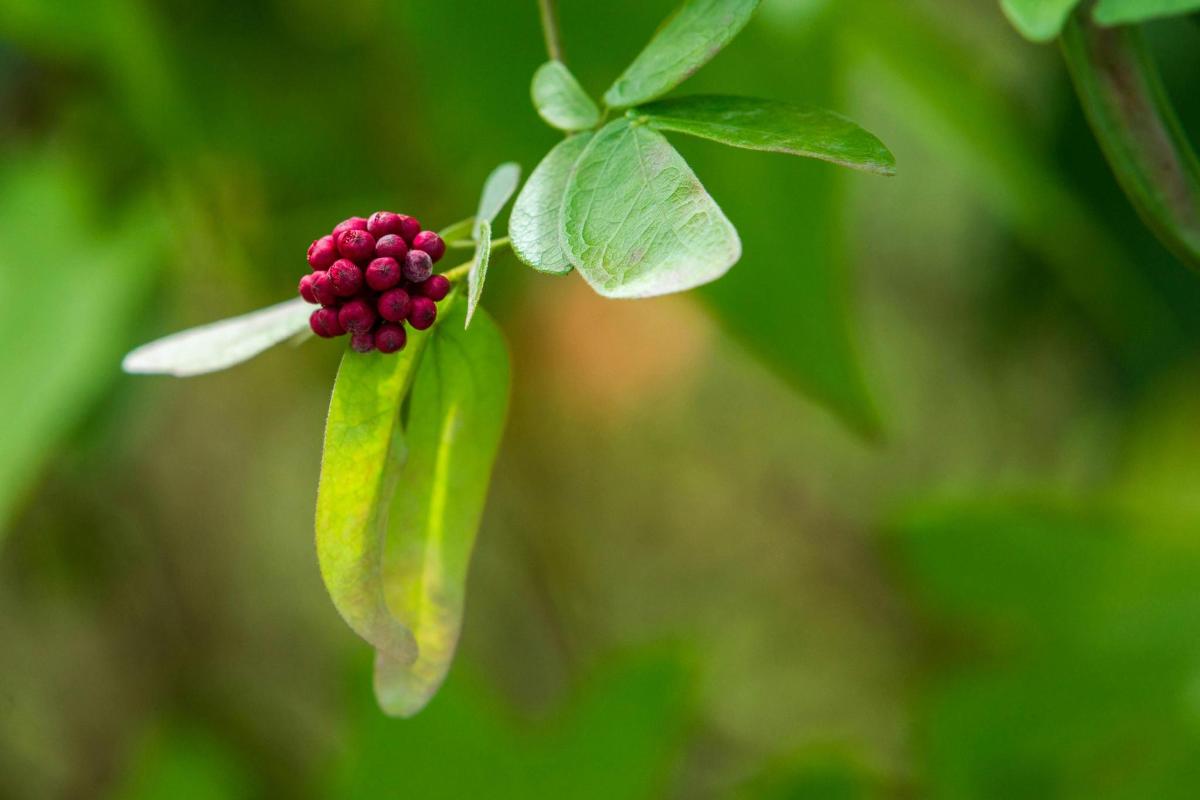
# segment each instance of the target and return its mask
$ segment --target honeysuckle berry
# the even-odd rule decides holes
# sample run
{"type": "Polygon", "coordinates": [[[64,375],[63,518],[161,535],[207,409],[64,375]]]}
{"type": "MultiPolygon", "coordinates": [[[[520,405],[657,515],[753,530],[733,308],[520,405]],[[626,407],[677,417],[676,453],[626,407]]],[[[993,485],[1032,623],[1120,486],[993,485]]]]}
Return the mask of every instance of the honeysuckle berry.
{"type": "Polygon", "coordinates": [[[395,288],[383,293],[378,300],[377,307],[380,316],[385,320],[392,322],[403,322],[409,314],[411,303],[411,297],[404,288],[395,288]]]}
{"type": "Polygon", "coordinates": [[[323,338],[333,338],[343,335],[346,331],[339,321],[338,313],[334,308],[322,307],[314,311],[310,316],[310,326],[314,333],[323,338]]]}
{"type": "Polygon", "coordinates": [[[440,301],[446,297],[449,292],[451,284],[449,280],[443,275],[433,275],[418,286],[420,294],[436,302],[440,301]]]}
{"type": "Polygon", "coordinates": [[[421,232],[421,225],[418,220],[410,216],[401,214],[396,216],[398,217],[400,226],[400,234],[405,241],[411,246],[415,238],[421,232]]]}
{"type": "Polygon", "coordinates": [[[327,272],[323,271],[319,272],[311,273],[311,284],[312,293],[316,301],[323,305],[332,305],[336,303],[338,299],[327,272]]]}
{"type": "Polygon", "coordinates": [[[393,258],[402,263],[409,250],[408,244],[400,235],[394,234],[389,234],[383,236],[377,240],[375,250],[376,257],[388,257],[393,258]]]}
{"type": "Polygon", "coordinates": [[[353,333],[365,333],[370,331],[376,320],[376,312],[364,298],[354,298],[343,304],[338,312],[338,319],[342,327],[353,333]]]}
{"type": "Polygon", "coordinates": [[[337,224],[332,231],[332,235],[335,239],[340,233],[350,230],[359,230],[366,231],[368,221],[364,218],[355,216],[347,219],[337,224]]]}
{"type": "Polygon", "coordinates": [[[440,236],[435,232],[426,230],[421,232],[416,235],[412,243],[413,249],[424,251],[429,255],[433,262],[437,262],[444,255],[446,247],[444,242],[440,236]]]}
{"type": "Polygon", "coordinates": [[[310,246],[307,253],[307,260],[310,266],[315,270],[327,269],[338,257],[338,251],[333,235],[328,235],[315,240],[310,246]]]}
{"type": "Polygon", "coordinates": [[[374,257],[376,241],[370,233],[364,230],[351,229],[338,234],[336,240],[339,253],[345,258],[355,261],[362,261],[374,257]]]}
{"type": "Polygon", "coordinates": [[[396,259],[391,257],[379,257],[371,261],[365,273],[365,280],[368,287],[373,291],[382,292],[395,287],[401,279],[401,268],[396,259]]]}
{"type": "Polygon", "coordinates": [[[351,348],[357,352],[362,353],[368,353],[375,349],[375,343],[373,334],[370,331],[354,332],[351,338],[351,348]]]}
{"type": "Polygon", "coordinates": [[[432,274],[433,262],[429,254],[422,250],[413,249],[409,251],[403,263],[402,273],[405,279],[415,283],[419,283],[426,280],[432,274]]]}
{"type": "Polygon", "coordinates": [[[358,293],[363,285],[363,272],[353,261],[345,258],[336,261],[328,270],[329,279],[335,293],[342,297],[350,297],[358,293]]]}
{"type": "Polygon", "coordinates": [[[437,315],[437,309],[434,301],[424,296],[419,296],[411,299],[408,315],[408,321],[415,330],[427,330],[434,322],[437,315]]]}
{"type": "Polygon", "coordinates": [[[393,353],[401,350],[406,346],[407,335],[403,325],[383,322],[376,330],[374,334],[374,345],[382,353],[393,353]]]}
{"type": "Polygon", "coordinates": [[[311,304],[319,304],[313,292],[312,282],[314,275],[311,273],[302,276],[299,282],[299,293],[304,300],[311,304]]]}
{"type": "Polygon", "coordinates": [[[378,239],[386,235],[401,235],[402,229],[400,216],[392,212],[384,211],[378,211],[371,215],[367,223],[367,230],[378,239]]]}

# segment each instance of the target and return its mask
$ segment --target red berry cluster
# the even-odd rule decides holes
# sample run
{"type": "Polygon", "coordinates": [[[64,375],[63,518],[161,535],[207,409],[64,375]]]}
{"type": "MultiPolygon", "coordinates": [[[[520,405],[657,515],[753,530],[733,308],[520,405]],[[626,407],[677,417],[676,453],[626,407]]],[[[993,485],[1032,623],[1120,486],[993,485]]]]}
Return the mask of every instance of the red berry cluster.
{"type": "Polygon", "coordinates": [[[429,329],[437,315],[436,303],[447,295],[451,285],[445,276],[432,274],[434,265],[445,253],[445,243],[434,231],[423,230],[415,218],[380,210],[367,219],[354,216],[336,225],[331,233],[312,242],[306,258],[313,271],[300,279],[299,293],[307,302],[322,305],[309,317],[312,330],[320,337],[332,338],[351,333],[351,347],[362,354],[377,349],[385,354],[403,350],[407,339],[404,321],[417,330],[429,329]]]}

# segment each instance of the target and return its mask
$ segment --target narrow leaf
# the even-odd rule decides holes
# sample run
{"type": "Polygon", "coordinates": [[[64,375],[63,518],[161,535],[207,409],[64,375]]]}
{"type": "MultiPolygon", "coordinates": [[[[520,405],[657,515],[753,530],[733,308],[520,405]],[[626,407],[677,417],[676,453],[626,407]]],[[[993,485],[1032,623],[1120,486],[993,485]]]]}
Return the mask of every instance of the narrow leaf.
{"type": "Polygon", "coordinates": [[[570,176],[562,217],[563,241],[570,259],[588,282],[600,295],[616,298],[648,297],[686,290],[719,278],[740,258],[742,248],[736,230],[697,179],[687,163],[660,133],[622,119],[610,123],[591,140],[570,176]]]}
{"type": "Polygon", "coordinates": [[[303,331],[314,308],[299,297],[246,314],[179,332],[139,347],[125,356],[121,366],[126,372],[140,374],[163,374],[184,377],[213,372],[236,365],[303,331]]]}
{"type": "Polygon", "coordinates": [[[492,222],[517,190],[520,180],[520,167],[516,163],[508,162],[497,167],[486,179],[483,187],[475,220],[474,239],[478,242],[481,238],[480,232],[482,224],[492,222]]]}
{"type": "Polygon", "coordinates": [[[565,65],[558,61],[549,61],[536,70],[532,79],[531,92],[533,103],[539,115],[551,126],[567,131],[587,130],[597,125],[600,119],[600,110],[565,65]]]}
{"type": "Polygon", "coordinates": [[[454,223],[439,231],[439,236],[443,239],[447,246],[453,246],[457,243],[465,241],[471,241],[475,226],[475,217],[469,217],[454,223]]]}
{"type": "Polygon", "coordinates": [[[876,137],[844,117],[826,110],[777,101],[735,96],[706,95],[660,101],[635,109],[629,113],[645,120],[654,129],[688,134],[736,147],[809,157],[865,171],[890,175],[895,173],[895,158],[876,137]]]}
{"type": "Polygon", "coordinates": [[[1016,29],[1029,40],[1037,42],[1050,42],[1059,35],[1067,18],[1081,0],[1001,0],[1002,10],[1016,29]]]}
{"type": "Polygon", "coordinates": [[[414,635],[418,654],[413,663],[384,652],[376,660],[376,695],[384,711],[406,717],[421,710],[444,679],[456,647],[461,627],[467,570],[507,412],[510,361],[503,338],[493,321],[483,312],[469,332],[464,330],[465,309],[458,302],[449,309],[448,319],[431,336],[413,387],[405,430],[410,454],[399,476],[399,488],[391,503],[383,569],[387,604],[393,616],[414,635]]]}
{"type": "Polygon", "coordinates": [[[664,24],[648,44],[605,94],[605,101],[611,108],[623,108],[650,101],[665,94],[688,78],[710,60],[742,30],[758,6],[760,0],[687,0],[664,24]]]}
{"type": "Polygon", "coordinates": [[[467,308],[464,321],[464,327],[469,326],[478,306],[486,279],[489,264],[491,247],[491,227],[488,221],[480,219],[475,255],[471,268],[468,274],[468,285],[467,308]]]}
{"type": "Polygon", "coordinates": [[[572,265],[561,243],[560,220],[568,179],[573,168],[592,137],[591,133],[583,133],[568,138],[556,145],[542,160],[526,182],[517,198],[509,220],[509,232],[513,251],[520,260],[537,270],[552,274],[567,274],[572,270],[572,265]]]}
{"type": "Polygon", "coordinates": [[[1187,14],[1200,9],[1200,0],[1098,0],[1093,10],[1093,18],[1098,24],[1109,26],[1134,24],[1152,19],[1187,14]]]}

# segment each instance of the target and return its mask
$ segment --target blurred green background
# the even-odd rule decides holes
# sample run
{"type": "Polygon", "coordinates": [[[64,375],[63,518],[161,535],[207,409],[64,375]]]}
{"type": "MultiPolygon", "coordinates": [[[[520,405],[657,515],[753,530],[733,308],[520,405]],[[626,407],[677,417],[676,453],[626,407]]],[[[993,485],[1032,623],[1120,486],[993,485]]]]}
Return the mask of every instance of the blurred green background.
{"type": "MultiPolygon", "coordinates": [[[[326,342],[282,347],[231,372],[185,381],[121,376],[119,356],[143,340],[291,297],[308,242],[340,218],[389,207],[439,227],[469,214],[486,172],[510,158],[530,170],[557,138],[531,111],[527,81],[544,56],[534,0],[0,0],[0,266],[9,339],[0,354],[0,798],[210,798],[1195,798],[1200,788],[1200,285],[1156,243],[1119,192],[1080,113],[1056,49],[1020,40],[992,0],[768,0],[746,32],[684,88],[810,101],[846,113],[885,140],[899,160],[896,179],[844,174],[831,166],[675,139],[743,236],[746,257],[722,282],[687,296],[640,302],[601,301],[579,279],[536,276],[506,254],[493,264],[486,304],[507,331],[514,357],[514,405],[470,577],[464,637],[448,686],[411,722],[383,718],[370,697],[369,655],[328,602],[313,555],[312,520],[324,413],[340,348],[326,342]]],[[[561,0],[567,60],[596,95],[642,46],[674,0],[561,0]]],[[[1200,132],[1200,27],[1175,20],[1147,28],[1186,127],[1200,132]]]]}

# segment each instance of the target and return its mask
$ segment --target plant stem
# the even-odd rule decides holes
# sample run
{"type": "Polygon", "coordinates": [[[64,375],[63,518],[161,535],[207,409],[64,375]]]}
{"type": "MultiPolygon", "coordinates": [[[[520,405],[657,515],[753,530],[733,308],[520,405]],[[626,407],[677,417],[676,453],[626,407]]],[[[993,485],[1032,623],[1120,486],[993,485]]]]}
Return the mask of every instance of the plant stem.
{"type": "MultiPolygon", "coordinates": [[[[442,273],[452,284],[458,283],[468,275],[474,263],[474,258],[456,266],[442,273]]],[[[507,247],[510,243],[509,237],[504,237],[493,240],[491,246],[493,253],[500,249],[507,247]]]]}
{"type": "Polygon", "coordinates": [[[556,0],[538,0],[540,11],[541,21],[547,53],[550,59],[564,63],[564,58],[557,18],[556,0]]]}

